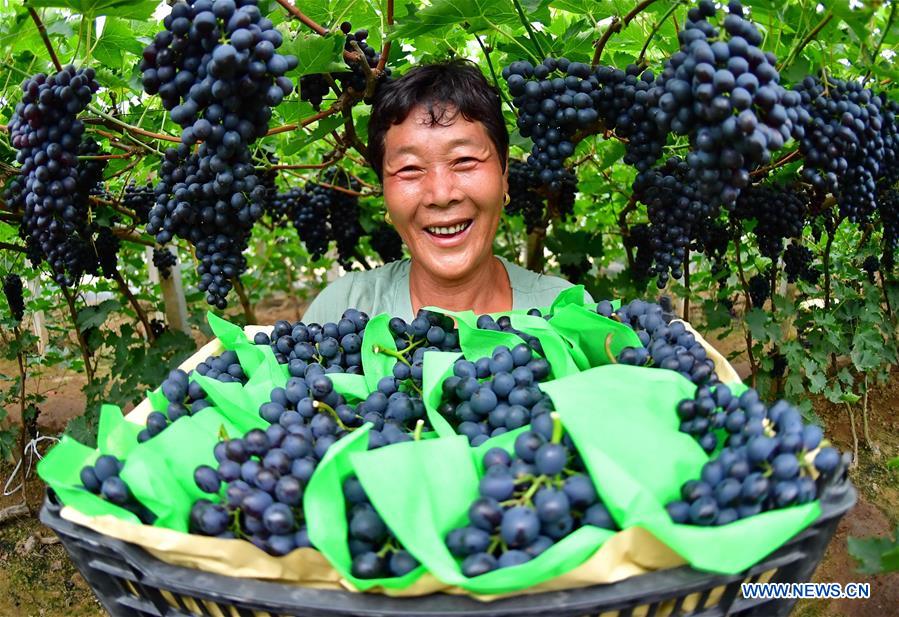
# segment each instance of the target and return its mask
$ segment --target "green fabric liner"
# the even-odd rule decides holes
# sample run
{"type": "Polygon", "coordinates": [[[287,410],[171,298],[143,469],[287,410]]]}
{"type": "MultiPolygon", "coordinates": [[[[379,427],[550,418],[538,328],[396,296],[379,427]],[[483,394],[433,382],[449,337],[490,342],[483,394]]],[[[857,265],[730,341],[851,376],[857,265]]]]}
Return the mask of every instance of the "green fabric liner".
{"type": "Polygon", "coordinates": [[[588,526],[581,528],[531,561],[518,566],[500,569],[474,578],[467,578],[461,572],[459,562],[449,551],[444,542],[446,534],[453,529],[468,524],[467,509],[477,497],[483,453],[491,447],[501,447],[512,452],[515,438],[523,428],[486,441],[480,448],[472,449],[463,435],[424,441],[401,443],[371,451],[354,453],[350,457],[355,471],[373,504],[407,550],[412,554],[440,581],[480,594],[498,594],[524,589],[556,577],[572,569],[587,559],[615,532],[588,526]]]}
{"type": "Polygon", "coordinates": [[[223,431],[230,437],[236,437],[242,433],[213,408],[207,408],[194,415],[176,421],[157,436],[136,447],[126,461],[121,477],[128,485],[135,497],[158,517],[153,525],[187,533],[191,505],[199,498],[212,498],[197,487],[193,479],[193,472],[198,465],[216,466],[213,450],[223,431]]]}
{"type": "Polygon", "coordinates": [[[110,454],[117,457],[137,447],[136,434],[141,430],[140,426],[124,420],[119,409],[111,405],[102,405],[98,430],[97,449],[86,446],[66,435],[62,436],[59,443],[53,446],[37,465],[37,473],[42,480],[53,489],[63,504],[70,506],[89,516],[111,515],[123,520],[139,524],[140,520],[136,515],[86,490],[81,483],[80,476],[81,469],[87,465],[93,465],[98,457],[103,454],[110,454]],[[136,430],[132,435],[128,435],[129,430],[136,430]],[[123,425],[131,424],[135,429],[123,425]]]}
{"type": "Polygon", "coordinates": [[[397,351],[393,337],[389,329],[388,323],[391,317],[386,313],[382,313],[371,318],[365,327],[361,351],[364,370],[364,377],[369,393],[376,390],[378,381],[385,376],[392,376],[393,365],[397,360],[392,356],[381,353],[375,353],[374,348],[376,347],[397,351]]]}
{"type": "MultiPolygon", "coordinates": [[[[366,452],[371,424],[367,423],[331,446],[310,479],[304,494],[304,510],[309,538],[315,548],[323,554],[340,574],[358,589],[367,590],[376,587],[403,589],[415,582],[425,571],[422,566],[401,577],[372,579],[358,579],[351,574],[352,559],[349,551],[345,501],[342,489],[345,479],[355,473],[351,461],[354,454],[366,452]]],[[[380,448],[385,451],[396,446],[380,448]]]]}
{"type": "Polygon", "coordinates": [[[334,389],[348,400],[364,400],[370,392],[365,375],[361,375],[342,373],[332,373],[327,375],[332,382],[334,389]]]}
{"type": "Polygon", "coordinates": [[[249,340],[243,329],[215,315],[212,311],[207,311],[207,321],[215,337],[219,339],[226,350],[232,350],[236,352],[242,367],[247,375],[251,376],[259,365],[263,362],[262,349],[272,350],[267,346],[258,346],[249,340]]]}
{"type": "MultiPolygon", "coordinates": [[[[546,360],[550,363],[552,377],[557,378],[577,372],[583,369],[575,356],[582,357],[580,352],[554,330],[550,324],[552,320],[548,321],[543,317],[524,315],[511,315],[510,320],[513,327],[521,331],[536,337],[540,340],[546,360]]],[[[586,365],[586,358],[581,360],[586,365]]],[[[553,320],[559,318],[554,316],[553,320]]]]}
{"type": "Polygon", "coordinates": [[[638,526],[645,528],[698,569],[729,574],[740,572],[761,560],[820,516],[820,504],[816,502],[767,512],[720,527],[702,527],[674,524],[663,506],[677,497],[684,481],[699,477],[702,465],[710,459],[693,438],[677,430],[676,404],[682,399],[692,396],[696,387],[674,371],[620,365],[597,368],[540,385],[551,396],[564,424],[575,442],[601,495],[615,520],[623,528],[638,526]]]}
{"type": "Polygon", "coordinates": [[[560,292],[547,311],[540,310],[542,314],[548,313],[554,315],[561,308],[569,305],[584,306],[584,295],[585,289],[584,285],[574,285],[574,286],[560,292]]]}
{"type": "Polygon", "coordinates": [[[164,413],[166,413],[169,402],[162,392],[161,386],[153,390],[147,392],[147,397],[150,401],[151,406],[154,411],[158,411],[164,413]]]}
{"type": "Polygon", "coordinates": [[[606,338],[611,334],[610,349],[615,357],[626,347],[643,347],[636,333],[625,324],[602,316],[583,306],[570,304],[560,308],[548,323],[574,350],[579,350],[574,357],[582,371],[594,366],[599,366],[615,363],[608,356],[605,349],[606,338]]]}

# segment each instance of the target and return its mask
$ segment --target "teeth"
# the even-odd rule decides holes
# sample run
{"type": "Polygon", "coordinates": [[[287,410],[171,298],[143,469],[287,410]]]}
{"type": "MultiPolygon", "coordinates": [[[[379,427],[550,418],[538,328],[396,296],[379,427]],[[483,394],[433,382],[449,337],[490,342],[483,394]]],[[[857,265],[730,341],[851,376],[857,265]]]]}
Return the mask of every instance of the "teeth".
{"type": "Polygon", "coordinates": [[[467,227],[468,223],[462,223],[449,227],[428,227],[427,230],[431,233],[438,235],[449,235],[457,233],[463,230],[467,227]]]}

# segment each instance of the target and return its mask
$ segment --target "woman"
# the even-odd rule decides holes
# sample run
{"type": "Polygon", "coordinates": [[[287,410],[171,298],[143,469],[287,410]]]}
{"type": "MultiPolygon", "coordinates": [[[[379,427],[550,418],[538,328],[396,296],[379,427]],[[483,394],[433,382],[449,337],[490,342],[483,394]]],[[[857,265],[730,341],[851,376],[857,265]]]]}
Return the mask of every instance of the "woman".
{"type": "Polygon", "coordinates": [[[504,206],[509,201],[507,164],[509,136],[501,111],[500,97],[473,62],[460,60],[416,67],[398,79],[381,87],[373,105],[368,130],[370,160],[381,180],[386,208],[385,220],[394,225],[412,257],[368,271],[348,273],[325,288],[305,312],[304,322],[337,321],[348,306],[373,314],[384,312],[410,321],[421,307],[434,306],[455,311],[469,309],[479,314],[549,305],[560,291],[572,285],[562,279],[530,272],[493,254],[493,243],[504,206]]]}

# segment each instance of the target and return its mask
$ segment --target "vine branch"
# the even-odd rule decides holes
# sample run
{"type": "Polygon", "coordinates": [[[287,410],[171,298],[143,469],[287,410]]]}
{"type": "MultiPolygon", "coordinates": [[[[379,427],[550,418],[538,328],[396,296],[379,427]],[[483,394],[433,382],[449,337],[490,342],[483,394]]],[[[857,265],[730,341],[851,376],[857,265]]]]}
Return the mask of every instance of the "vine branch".
{"type": "Polygon", "coordinates": [[[657,0],[643,0],[622,18],[614,16],[609,26],[602,36],[595,44],[596,48],[591,63],[594,67],[598,65],[604,48],[612,34],[619,32],[631,22],[636,16],[655,2],[657,0]]]}
{"type": "Polygon", "coordinates": [[[828,9],[824,18],[817,24],[815,28],[804,37],[797,47],[792,50],[785,61],[778,68],[779,72],[785,70],[795,59],[798,55],[817,35],[829,22],[833,16],[832,10],[828,9]]]}
{"type": "Polygon", "coordinates": [[[71,319],[82,356],[89,385],[93,385],[94,379],[94,372],[90,362],[90,355],[83,334],[78,326],[77,317],[77,311],[72,293],[64,286],[59,286],[67,302],[71,319]]]}
{"type": "Polygon", "coordinates": [[[303,13],[294,5],[287,0],[275,0],[294,17],[318,34],[323,36],[327,34],[328,30],[313,20],[308,17],[303,13]]]}
{"type": "Polygon", "coordinates": [[[46,29],[42,21],[40,16],[32,6],[25,6],[35,24],[43,42],[50,56],[52,63],[58,72],[62,71],[63,68],[58,58],[50,40],[46,29]]]}

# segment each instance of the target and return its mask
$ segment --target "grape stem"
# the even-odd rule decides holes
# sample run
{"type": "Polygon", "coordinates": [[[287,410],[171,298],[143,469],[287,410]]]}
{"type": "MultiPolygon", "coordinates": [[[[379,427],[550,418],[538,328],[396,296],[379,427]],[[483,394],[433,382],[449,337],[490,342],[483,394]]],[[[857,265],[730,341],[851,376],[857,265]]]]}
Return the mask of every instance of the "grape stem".
{"type": "Polygon", "coordinates": [[[405,357],[401,353],[391,349],[382,347],[378,345],[374,345],[372,348],[372,351],[377,354],[379,353],[393,357],[402,362],[411,368],[411,365],[405,357]]]}
{"type": "Polygon", "coordinates": [[[604,343],[604,348],[607,358],[611,364],[617,364],[618,362],[615,356],[612,352],[611,348],[611,344],[614,334],[611,332],[607,334],[604,343]]]}
{"type": "Polygon", "coordinates": [[[81,352],[87,378],[88,384],[93,385],[94,379],[94,370],[90,363],[90,357],[87,348],[86,342],[81,331],[77,325],[77,310],[75,306],[74,297],[67,287],[60,285],[60,289],[66,299],[75,333],[81,352]]]}
{"type": "Polygon", "coordinates": [[[245,289],[238,275],[232,279],[234,288],[238,296],[243,309],[246,321],[249,324],[255,324],[257,321],[251,302],[250,302],[245,289]]]}
{"type": "Polygon", "coordinates": [[[778,67],[778,71],[783,71],[788,68],[798,55],[817,35],[829,22],[833,17],[833,13],[831,9],[828,9],[824,17],[802,40],[790,53],[784,62],[778,67]]]}
{"type": "Polygon", "coordinates": [[[563,427],[559,413],[556,411],[551,411],[550,414],[553,423],[553,427],[551,439],[551,444],[559,444],[561,441],[563,433],[563,427]]]}
{"type": "Polygon", "coordinates": [[[26,6],[27,9],[38,30],[42,40],[50,56],[51,61],[58,72],[62,72],[63,68],[59,60],[50,40],[46,29],[42,21],[40,16],[32,6],[26,6]]]}
{"type": "Polygon", "coordinates": [[[605,46],[612,34],[619,32],[625,27],[641,12],[655,2],[655,0],[643,0],[622,18],[614,16],[609,26],[600,39],[596,42],[596,46],[593,58],[591,62],[591,66],[596,67],[599,63],[605,46]]]}
{"type": "Polygon", "coordinates": [[[339,417],[336,411],[329,405],[321,401],[315,400],[313,402],[313,407],[316,409],[323,409],[332,416],[335,421],[342,430],[348,431],[348,432],[352,430],[343,423],[339,417]]]}
{"type": "MultiPolygon", "coordinates": [[[[744,314],[748,312],[752,306],[749,293],[749,289],[742,263],[741,252],[742,247],[740,237],[742,230],[739,227],[734,235],[735,251],[735,255],[739,278],[743,292],[745,305],[744,314]]],[[[746,327],[745,320],[740,322],[745,334],[747,349],[747,355],[749,360],[752,377],[752,386],[755,387],[758,368],[754,357],[753,348],[753,341],[751,331],[746,327]]]]}
{"type": "Polygon", "coordinates": [[[413,432],[413,441],[420,441],[421,439],[422,432],[424,425],[424,419],[417,419],[415,428],[413,432]]]}
{"type": "Polygon", "coordinates": [[[513,0],[513,4],[521,22],[524,26],[528,34],[529,38],[533,44],[537,52],[539,57],[545,57],[546,55],[529,21],[524,13],[519,0],[513,0]]]}
{"type": "Polygon", "coordinates": [[[654,24],[650,33],[645,41],[640,53],[636,62],[637,65],[642,66],[645,60],[645,56],[648,46],[661,27],[672,13],[684,3],[684,0],[680,0],[673,4],[660,19],[654,24]]]}
{"type": "Polygon", "coordinates": [[[328,30],[302,13],[299,9],[287,0],[276,0],[279,4],[289,12],[293,16],[321,36],[325,36],[328,32],[328,30]]]}

